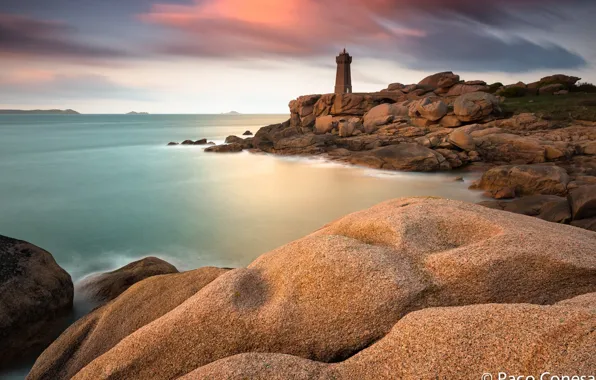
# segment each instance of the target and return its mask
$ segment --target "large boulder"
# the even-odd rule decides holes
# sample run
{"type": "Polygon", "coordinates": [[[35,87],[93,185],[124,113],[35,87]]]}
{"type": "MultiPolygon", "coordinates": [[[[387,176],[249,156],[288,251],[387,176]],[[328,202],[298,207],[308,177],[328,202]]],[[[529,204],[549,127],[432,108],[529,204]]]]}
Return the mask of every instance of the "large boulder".
{"type": "Polygon", "coordinates": [[[224,378],[230,380],[253,379],[329,379],[344,380],[361,379],[365,380],[388,379],[488,379],[519,378],[519,373],[524,378],[549,378],[572,379],[572,375],[556,376],[560,374],[592,374],[596,364],[596,356],[592,353],[596,342],[596,319],[593,314],[596,303],[596,294],[591,293],[549,306],[521,304],[486,305],[444,308],[432,308],[411,313],[398,322],[384,338],[367,349],[341,363],[327,364],[278,353],[250,353],[233,356],[201,367],[181,378],[183,380],[224,378]]]}
{"type": "Polygon", "coordinates": [[[346,94],[335,94],[331,108],[330,113],[335,116],[362,116],[372,108],[379,104],[370,94],[361,94],[350,93],[346,94]]]}
{"type": "Polygon", "coordinates": [[[71,310],[73,305],[73,285],[70,275],[59,266],[49,252],[27,242],[0,236],[0,368],[10,365],[44,348],[59,335],[63,326],[63,320],[71,310]]]}
{"type": "Polygon", "coordinates": [[[444,102],[440,100],[434,101],[427,97],[418,101],[414,102],[410,107],[409,115],[416,117],[421,117],[431,121],[437,121],[444,117],[448,112],[448,107],[444,102]]]}
{"type": "Polygon", "coordinates": [[[531,131],[548,129],[550,125],[549,121],[542,119],[536,115],[532,113],[521,113],[506,119],[498,120],[493,122],[494,126],[513,131],[531,131]]]}
{"type": "Polygon", "coordinates": [[[554,195],[535,195],[524,197],[510,201],[489,201],[478,203],[486,207],[498,209],[519,214],[538,217],[540,219],[556,223],[569,223],[571,220],[571,213],[569,204],[566,198],[554,195]]]}
{"type": "Polygon", "coordinates": [[[592,185],[590,186],[583,186],[570,191],[568,198],[571,205],[573,218],[575,220],[585,219],[589,218],[596,217],[596,185],[592,185]]]}
{"type": "Polygon", "coordinates": [[[565,169],[557,166],[543,165],[520,165],[516,166],[501,166],[490,169],[484,173],[480,180],[474,186],[474,188],[485,190],[490,193],[495,194],[505,189],[512,189],[517,196],[534,195],[538,194],[547,195],[559,195],[563,196],[567,194],[567,185],[570,179],[565,169]]]}
{"type": "Polygon", "coordinates": [[[390,170],[425,172],[451,169],[450,165],[442,155],[433,150],[414,143],[405,143],[403,144],[391,145],[364,152],[351,158],[351,163],[353,164],[390,170]]]}
{"type": "Polygon", "coordinates": [[[546,146],[539,139],[529,136],[522,136],[506,133],[492,133],[484,135],[476,135],[475,138],[477,149],[486,162],[517,164],[527,164],[544,163],[546,160],[546,146]]]}
{"type": "Polygon", "coordinates": [[[334,122],[334,120],[333,116],[329,115],[325,116],[321,116],[316,118],[316,120],[314,129],[314,133],[317,134],[322,134],[331,133],[331,132],[337,125],[338,124],[334,122]]]}
{"type": "Polygon", "coordinates": [[[150,277],[132,286],[117,298],[103,306],[96,309],[70,326],[37,360],[27,379],[69,379],[94,360],[115,347],[119,342],[139,329],[173,310],[198,292],[215,279],[229,270],[206,267],[191,271],[150,277]]]}
{"type": "Polygon", "coordinates": [[[460,77],[452,72],[443,72],[431,75],[425,78],[417,84],[421,86],[427,86],[436,89],[443,88],[447,88],[451,87],[456,84],[460,81],[460,77]]]}
{"type": "Polygon", "coordinates": [[[595,218],[576,220],[577,221],[572,221],[571,224],[572,225],[576,227],[596,232],[596,216],[595,218]]]}
{"type": "Polygon", "coordinates": [[[226,144],[230,144],[235,143],[240,145],[245,149],[249,149],[253,148],[253,138],[249,137],[250,138],[241,138],[233,135],[226,137],[225,142],[226,144]]]}
{"type": "Polygon", "coordinates": [[[363,126],[364,124],[364,130],[368,133],[372,133],[377,130],[379,126],[390,124],[396,117],[407,117],[409,109],[405,106],[396,104],[382,104],[373,108],[364,115],[363,126]]]}
{"type": "Polygon", "coordinates": [[[313,127],[316,116],[315,109],[315,105],[321,97],[321,95],[305,95],[307,96],[302,96],[294,100],[289,103],[290,112],[294,121],[295,127],[305,128],[306,129],[313,127]]]}
{"type": "Polygon", "coordinates": [[[542,95],[549,94],[551,95],[556,93],[564,89],[566,87],[562,84],[550,84],[539,88],[539,94],[542,95]]]}
{"type": "Polygon", "coordinates": [[[349,137],[353,135],[357,131],[361,132],[363,128],[362,121],[360,118],[354,117],[347,120],[340,121],[338,128],[338,133],[340,137],[349,137]]]}
{"type": "Polygon", "coordinates": [[[161,259],[154,257],[148,257],[129,264],[123,267],[111,272],[94,275],[83,280],[78,289],[89,299],[99,304],[103,304],[116,298],[130,287],[136,283],[153,276],[165,274],[177,273],[178,271],[174,266],[161,259]]]}
{"type": "Polygon", "coordinates": [[[467,93],[460,96],[454,101],[454,112],[460,121],[465,122],[470,122],[479,121],[485,119],[492,114],[500,112],[499,101],[494,95],[483,92],[473,92],[471,93],[467,93]]]}
{"type": "Polygon", "coordinates": [[[573,76],[570,76],[562,74],[557,74],[545,77],[544,77],[539,81],[540,85],[557,84],[563,84],[567,88],[574,86],[581,78],[573,76]]]}
{"type": "MultiPolygon", "coordinates": [[[[208,364],[239,354],[265,352],[291,355],[320,362],[333,362],[335,368],[354,362],[381,343],[379,352],[372,351],[370,359],[380,367],[361,372],[352,366],[345,378],[365,378],[364,373],[403,378],[417,370],[434,371],[437,365],[459,371],[491,370],[502,364],[532,366],[532,360],[565,368],[566,363],[593,368],[594,325],[593,302],[589,300],[570,301],[563,309],[545,305],[596,291],[596,238],[592,232],[462,202],[429,198],[406,198],[383,203],[370,209],[341,218],[306,237],[261,256],[246,268],[229,271],[208,284],[178,307],[134,332],[80,370],[74,379],[117,379],[176,378],[208,364]],[[495,303],[532,303],[537,305],[491,305],[495,303]],[[465,308],[440,308],[484,304],[465,308]],[[528,356],[515,356],[519,352],[527,352],[528,356]]],[[[68,365],[70,352],[80,341],[85,345],[108,338],[104,335],[77,341],[56,350],[54,363],[68,365]]],[[[117,302],[135,288],[160,277],[153,277],[136,285],[112,302],[117,302]]],[[[150,300],[157,302],[171,295],[165,294],[150,300]]],[[[460,378],[451,371],[446,378],[460,378]]],[[[128,309],[130,318],[137,314],[128,309]]]]}
{"type": "Polygon", "coordinates": [[[489,92],[489,87],[485,84],[469,84],[465,83],[463,84],[457,84],[450,88],[445,96],[460,96],[464,94],[476,92],[489,92]]]}
{"type": "Polygon", "coordinates": [[[260,128],[254,136],[252,141],[254,148],[265,152],[272,153],[274,152],[274,145],[278,140],[302,134],[299,130],[291,125],[291,121],[289,120],[283,123],[275,124],[260,128]]]}
{"type": "Polygon", "coordinates": [[[476,150],[476,145],[474,140],[467,132],[466,134],[465,128],[458,128],[449,134],[448,142],[461,149],[468,152],[476,150]]]}

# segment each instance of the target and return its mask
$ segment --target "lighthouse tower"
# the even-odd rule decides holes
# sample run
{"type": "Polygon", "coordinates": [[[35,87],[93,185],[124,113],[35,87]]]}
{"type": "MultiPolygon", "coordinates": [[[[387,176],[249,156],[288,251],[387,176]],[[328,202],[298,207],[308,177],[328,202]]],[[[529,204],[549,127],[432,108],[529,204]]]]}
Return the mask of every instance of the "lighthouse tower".
{"type": "Polygon", "coordinates": [[[348,54],[344,48],[340,55],[336,57],[337,67],[336,83],[335,88],[335,93],[338,94],[352,93],[351,70],[352,57],[348,54]]]}

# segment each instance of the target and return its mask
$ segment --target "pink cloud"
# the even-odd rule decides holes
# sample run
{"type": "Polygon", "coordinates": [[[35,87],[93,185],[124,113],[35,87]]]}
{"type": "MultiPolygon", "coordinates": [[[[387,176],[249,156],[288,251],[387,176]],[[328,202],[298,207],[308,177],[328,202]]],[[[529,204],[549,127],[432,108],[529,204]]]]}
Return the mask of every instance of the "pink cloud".
{"type": "Polygon", "coordinates": [[[524,71],[540,68],[577,68],[587,64],[582,56],[564,46],[553,43],[537,43],[523,35],[530,29],[545,36],[560,22],[567,22],[571,2],[578,7],[595,7],[595,3],[584,0],[568,0],[564,8],[558,0],[301,0],[194,0],[188,5],[155,4],[148,13],[139,16],[144,22],[164,28],[175,33],[162,33],[162,40],[155,41],[159,51],[168,54],[207,57],[249,58],[274,56],[306,58],[320,56],[328,57],[345,47],[356,56],[392,60],[410,68],[445,69],[524,71]]]}
{"type": "Polygon", "coordinates": [[[368,2],[353,0],[338,2],[311,0],[256,0],[248,2],[244,0],[196,0],[192,5],[176,5],[156,4],[149,13],[139,16],[146,22],[165,26],[193,36],[193,42],[186,39],[181,44],[171,44],[169,50],[192,54],[201,53],[208,55],[251,55],[258,54],[311,55],[350,45],[362,45],[370,42],[386,40],[399,35],[417,36],[425,34],[420,30],[399,26],[389,27],[381,22],[378,15],[371,11],[371,4],[384,7],[391,2],[387,0],[375,0],[368,2]]]}

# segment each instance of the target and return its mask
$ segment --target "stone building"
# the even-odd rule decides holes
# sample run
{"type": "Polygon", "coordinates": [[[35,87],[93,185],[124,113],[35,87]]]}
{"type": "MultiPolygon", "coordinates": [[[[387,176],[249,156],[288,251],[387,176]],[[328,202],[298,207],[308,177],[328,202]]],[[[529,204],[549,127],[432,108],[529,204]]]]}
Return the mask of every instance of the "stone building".
{"type": "Polygon", "coordinates": [[[352,93],[351,69],[352,57],[348,54],[344,48],[340,55],[336,57],[337,67],[336,83],[335,88],[335,93],[338,94],[352,93]]]}

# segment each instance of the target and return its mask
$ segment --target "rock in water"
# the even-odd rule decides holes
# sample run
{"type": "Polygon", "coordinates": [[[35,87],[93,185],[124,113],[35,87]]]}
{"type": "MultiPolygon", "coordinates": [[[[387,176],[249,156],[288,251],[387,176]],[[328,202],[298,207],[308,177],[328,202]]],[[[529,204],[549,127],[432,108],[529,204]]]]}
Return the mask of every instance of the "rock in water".
{"type": "Polygon", "coordinates": [[[230,144],[235,143],[240,145],[245,149],[249,149],[253,148],[253,138],[248,138],[244,139],[236,136],[231,135],[226,138],[225,141],[226,144],[230,144]]]}
{"type": "Polygon", "coordinates": [[[7,366],[35,352],[46,347],[58,336],[63,327],[62,320],[72,310],[73,300],[73,285],[70,275],[57,264],[50,253],[38,247],[26,242],[6,237],[0,235],[0,367],[7,366]]]}
{"type": "Polygon", "coordinates": [[[242,134],[245,136],[251,136],[254,134],[249,130],[246,131],[242,134]]]}
{"type": "MultiPolygon", "coordinates": [[[[154,290],[149,294],[133,294],[152,282],[185,274],[154,277],[135,285],[115,300],[87,316],[87,321],[97,318],[96,322],[78,323],[61,338],[44,353],[31,373],[44,374],[42,363],[55,367],[53,374],[72,364],[71,352],[88,353],[92,347],[118,335],[110,344],[73,367],[74,379],[151,379],[176,378],[221,359],[233,361],[235,355],[262,352],[295,356],[293,362],[340,362],[330,366],[314,363],[315,368],[345,369],[340,377],[348,379],[387,377],[410,378],[415,371],[467,371],[494,369],[506,358],[513,369],[536,370],[532,360],[565,370],[569,364],[594,368],[594,315],[582,305],[593,309],[593,301],[583,299],[559,306],[536,306],[550,304],[596,290],[596,236],[590,231],[456,201],[428,198],[408,198],[390,201],[340,219],[305,237],[261,256],[246,268],[233,270],[218,277],[174,309],[135,330],[114,329],[122,319],[132,321],[144,317],[147,309],[136,310],[148,301],[157,306],[170,301],[172,293],[154,290]],[[496,303],[523,303],[527,305],[492,305],[496,303]],[[78,336],[75,330],[88,331],[78,336]]],[[[194,280],[160,288],[174,290],[194,280]]],[[[259,362],[262,371],[268,370],[269,362],[259,362]]],[[[293,378],[282,374],[276,378],[293,378]]]]}
{"type": "Polygon", "coordinates": [[[229,144],[212,146],[210,147],[205,149],[205,152],[226,153],[234,153],[241,152],[244,148],[243,146],[237,143],[233,143],[229,144]]]}
{"type": "Polygon", "coordinates": [[[165,274],[178,273],[178,270],[172,265],[156,257],[150,257],[134,262],[114,271],[93,276],[85,279],[80,287],[82,293],[95,302],[103,304],[116,298],[134,284],[152,276],[165,274]]]}

